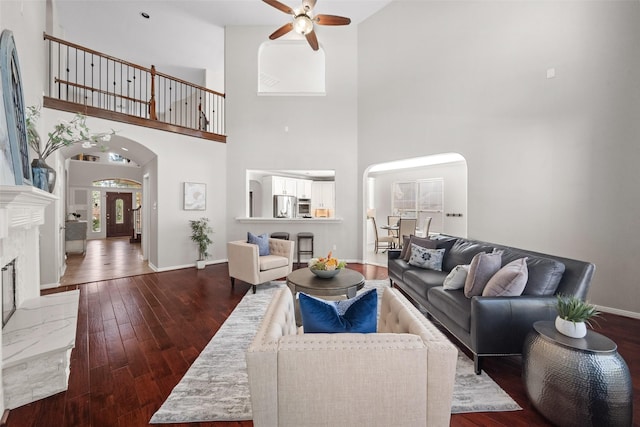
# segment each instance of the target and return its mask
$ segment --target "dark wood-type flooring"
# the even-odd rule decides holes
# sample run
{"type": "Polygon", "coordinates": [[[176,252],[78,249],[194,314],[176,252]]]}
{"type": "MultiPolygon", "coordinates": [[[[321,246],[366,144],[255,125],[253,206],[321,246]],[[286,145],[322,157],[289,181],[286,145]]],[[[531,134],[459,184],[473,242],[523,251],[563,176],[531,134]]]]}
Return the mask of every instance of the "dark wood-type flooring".
{"type": "MultiPolygon", "coordinates": [[[[231,289],[226,264],[209,265],[203,271],[191,268],[68,286],[56,291],[80,288],[80,302],[76,345],[72,355],[69,386],[67,391],[10,411],[7,425],[11,427],[26,426],[147,426],[149,420],[250,287],[236,280],[235,290],[231,289]]],[[[528,402],[521,379],[521,359],[517,357],[486,358],[484,366],[486,372],[523,407],[524,411],[452,415],[451,426],[538,426],[549,425],[528,402]]],[[[599,331],[617,342],[621,353],[631,370],[634,383],[634,426],[640,422],[640,320],[605,314],[599,331]]],[[[352,264],[348,267],[362,272],[367,279],[387,279],[387,270],[380,267],[352,264]]],[[[250,422],[242,422],[179,424],[187,426],[252,426],[250,422]]]]}

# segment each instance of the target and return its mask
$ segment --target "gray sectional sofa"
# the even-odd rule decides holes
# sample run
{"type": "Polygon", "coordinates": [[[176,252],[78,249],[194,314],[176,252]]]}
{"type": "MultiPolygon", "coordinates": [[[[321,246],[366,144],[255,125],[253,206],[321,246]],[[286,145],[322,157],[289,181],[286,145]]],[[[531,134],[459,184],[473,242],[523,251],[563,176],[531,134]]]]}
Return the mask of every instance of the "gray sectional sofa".
{"type": "Polygon", "coordinates": [[[473,353],[476,374],[481,372],[481,356],[521,355],[525,337],[530,331],[534,322],[540,320],[554,320],[557,314],[555,307],[557,294],[574,295],[585,300],[595,268],[595,264],[486,242],[450,236],[439,236],[438,245],[446,249],[441,271],[416,268],[400,257],[400,250],[388,250],[388,268],[390,282],[421,306],[473,353]],[[521,296],[494,297],[482,296],[465,297],[463,290],[445,290],[442,285],[448,273],[458,265],[470,264],[474,256],[480,252],[491,252],[495,249],[502,251],[502,265],[523,257],[527,257],[528,280],[521,296]]]}

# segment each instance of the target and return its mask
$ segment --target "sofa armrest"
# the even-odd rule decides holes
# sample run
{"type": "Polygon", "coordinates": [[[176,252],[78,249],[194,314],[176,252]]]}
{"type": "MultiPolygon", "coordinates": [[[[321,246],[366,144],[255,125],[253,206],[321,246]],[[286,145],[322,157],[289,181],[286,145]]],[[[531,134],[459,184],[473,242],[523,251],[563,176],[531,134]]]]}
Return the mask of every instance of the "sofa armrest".
{"type": "Polygon", "coordinates": [[[471,343],[477,354],[497,353],[512,354],[521,354],[524,340],[532,328],[533,323],[540,320],[553,320],[557,316],[555,296],[517,296],[515,297],[473,297],[471,303],[471,343]]]}
{"type": "Polygon", "coordinates": [[[396,259],[400,258],[401,250],[399,249],[388,249],[387,252],[388,259],[396,259]]]}
{"type": "Polygon", "coordinates": [[[278,387],[277,376],[278,345],[280,340],[284,335],[297,333],[293,297],[289,289],[285,287],[276,291],[271,302],[268,307],[253,340],[246,351],[246,360],[253,415],[255,425],[273,426],[278,425],[277,418],[278,387]]]}
{"type": "Polygon", "coordinates": [[[255,284],[258,283],[259,267],[259,255],[258,246],[244,241],[233,241],[227,243],[227,249],[229,276],[243,281],[247,283],[255,284]]]}

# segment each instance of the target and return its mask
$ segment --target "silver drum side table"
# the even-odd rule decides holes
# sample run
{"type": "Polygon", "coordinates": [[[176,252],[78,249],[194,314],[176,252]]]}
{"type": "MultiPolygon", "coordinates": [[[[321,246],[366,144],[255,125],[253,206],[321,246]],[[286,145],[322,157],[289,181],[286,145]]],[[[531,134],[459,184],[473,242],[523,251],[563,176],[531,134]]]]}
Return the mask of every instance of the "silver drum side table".
{"type": "Polygon", "coordinates": [[[523,378],[528,396],[534,407],[550,421],[559,426],[631,426],[633,414],[632,383],[628,367],[617,351],[617,345],[607,337],[589,330],[586,337],[579,339],[571,338],[558,333],[552,321],[539,321],[534,323],[533,330],[526,338],[523,350],[523,378]]]}

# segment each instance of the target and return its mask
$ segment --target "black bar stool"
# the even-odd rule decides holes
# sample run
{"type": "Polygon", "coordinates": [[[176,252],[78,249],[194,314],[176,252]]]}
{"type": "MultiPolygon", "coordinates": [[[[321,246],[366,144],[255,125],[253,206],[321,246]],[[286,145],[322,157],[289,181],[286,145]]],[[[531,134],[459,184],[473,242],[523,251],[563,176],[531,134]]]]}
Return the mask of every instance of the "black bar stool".
{"type": "Polygon", "coordinates": [[[272,238],[285,240],[289,240],[290,234],[287,232],[273,232],[275,233],[271,233],[270,237],[272,238]]]}
{"type": "MultiPolygon", "coordinates": [[[[301,260],[301,254],[309,255],[313,258],[314,235],[310,232],[301,232],[297,234],[297,265],[299,269],[301,260]],[[302,250],[302,242],[310,243],[310,249],[302,250]]],[[[307,247],[306,243],[304,247],[307,247]]]]}

